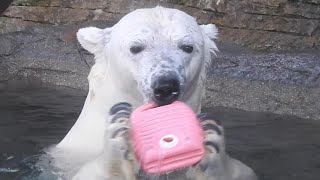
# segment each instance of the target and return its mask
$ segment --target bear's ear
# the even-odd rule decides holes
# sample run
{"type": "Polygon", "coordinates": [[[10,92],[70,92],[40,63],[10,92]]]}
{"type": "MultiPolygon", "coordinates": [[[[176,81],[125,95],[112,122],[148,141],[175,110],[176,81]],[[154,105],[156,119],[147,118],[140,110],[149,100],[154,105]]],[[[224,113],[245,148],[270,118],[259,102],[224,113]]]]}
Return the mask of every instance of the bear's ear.
{"type": "Polygon", "coordinates": [[[218,31],[217,27],[213,24],[208,24],[206,25],[200,25],[200,27],[203,33],[212,40],[217,39],[218,31]]]}
{"type": "Polygon", "coordinates": [[[217,40],[218,31],[217,27],[215,25],[211,24],[206,24],[208,25],[200,25],[200,26],[207,48],[209,48],[210,54],[217,54],[214,52],[218,51],[218,49],[214,41],[216,38],[217,40]]]}
{"type": "Polygon", "coordinates": [[[84,28],[81,28],[77,33],[77,38],[82,47],[88,51],[93,54],[95,54],[103,50],[105,44],[109,41],[111,32],[112,31],[111,28],[101,29],[94,27],[88,27],[84,28]]]}

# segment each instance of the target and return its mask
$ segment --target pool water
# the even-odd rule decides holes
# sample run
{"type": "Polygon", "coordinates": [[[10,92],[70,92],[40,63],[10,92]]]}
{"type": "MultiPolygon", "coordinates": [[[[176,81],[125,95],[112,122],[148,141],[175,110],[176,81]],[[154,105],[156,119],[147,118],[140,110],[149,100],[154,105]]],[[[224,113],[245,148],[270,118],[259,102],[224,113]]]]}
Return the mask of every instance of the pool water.
{"type": "MultiPolygon", "coordinates": [[[[36,81],[24,80],[13,80],[11,81],[0,82],[0,180],[20,179],[35,172],[35,165],[38,159],[39,155],[43,153],[43,148],[46,148],[59,142],[73,125],[79,114],[85,99],[86,92],[64,87],[57,87],[42,84],[36,81]]],[[[249,112],[228,108],[218,107],[208,109],[204,108],[204,111],[214,113],[223,123],[226,129],[227,150],[232,157],[240,160],[254,169],[261,180],[320,180],[320,121],[317,121],[290,116],[277,115],[269,113],[249,112]]],[[[52,179],[48,177],[40,179],[52,179]]]]}

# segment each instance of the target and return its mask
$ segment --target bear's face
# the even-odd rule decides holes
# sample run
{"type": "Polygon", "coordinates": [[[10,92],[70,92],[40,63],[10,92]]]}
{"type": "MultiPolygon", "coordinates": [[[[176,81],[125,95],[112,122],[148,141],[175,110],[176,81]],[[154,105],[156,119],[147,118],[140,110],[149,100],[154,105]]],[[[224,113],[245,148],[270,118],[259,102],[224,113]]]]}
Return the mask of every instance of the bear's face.
{"type": "Polygon", "coordinates": [[[205,68],[205,64],[210,58],[210,53],[217,49],[212,40],[217,33],[214,25],[199,26],[192,17],[178,10],[157,7],[153,9],[145,9],[137,10],[129,14],[122,19],[114,26],[106,29],[88,28],[83,29],[78,32],[78,38],[83,47],[95,54],[97,63],[100,61],[109,61],[107,64],[112,67],[111,71],[117,74],[123,82],[135,81],[139,90],[145,101],[153,101],[160,105],[171,103],[179,98],[183,101],[184,97],[197,86],[201,75],[205,68]]]}

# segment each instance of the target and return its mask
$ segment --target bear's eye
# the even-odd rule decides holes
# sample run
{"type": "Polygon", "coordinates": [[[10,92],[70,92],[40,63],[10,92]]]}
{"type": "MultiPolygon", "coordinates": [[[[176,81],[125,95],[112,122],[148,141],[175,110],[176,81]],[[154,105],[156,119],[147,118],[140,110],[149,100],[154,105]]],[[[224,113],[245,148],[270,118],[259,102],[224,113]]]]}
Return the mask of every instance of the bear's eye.
{"type": "Polygon", "coordinates": [[[140,45],[135,45],[131,47],[130,48],[130,52],[133,54],[137,54],[144,50],[144,46],[140,45]]]}
{"type": "Polygon", "coordinates": [[[189,45],[181,45],[179,48],[185,52],[191,54],[193,51],[193,47],[189,45]]]}

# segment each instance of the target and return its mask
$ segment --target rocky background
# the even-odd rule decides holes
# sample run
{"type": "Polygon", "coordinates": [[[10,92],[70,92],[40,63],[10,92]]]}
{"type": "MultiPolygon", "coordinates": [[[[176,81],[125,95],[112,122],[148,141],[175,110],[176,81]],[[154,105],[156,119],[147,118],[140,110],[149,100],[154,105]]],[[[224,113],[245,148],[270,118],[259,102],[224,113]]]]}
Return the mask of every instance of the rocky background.
{"type": "Polygon", "coordinates": [[[105,20],[111,22],[116,22],[125,14],[137,8],[148,7],[153,7],[159,4],[168,7],[177,8],[182,10],[197,18],[199,23],[214,23],[221,29],[220,40],[235,42],[239,44],[247,45],[256,49],[271,49],[275,50],[284,49],[291,49],[320,48],[320,0],[223,0],[217,5],[215,0],[14,0],[14,3],[0,16],[0,32],[10,32],[18,30],[22,30],[29,26],[41,24],[49,24],[54,25],[71,24],[95,20],[105,20]]]}
{"type": "Polygon", "coordinates": [[[199,23],[214,23],[219,27],[220,33],[218,43],[220,51],[211,65],[208,76],[207,97],[204,102],[204,107],[230,107],[252,111],[265,111],[293,115],[305,118],[320,119],[320,54],[320,0],[223,0],[217,5],[215,0],[164,0],[160,1],[152,0],[14,0],[11,6],[0,15],[0,82],[23,77],[32,78],[51,83],[83,90],[87,89],[87,77],[94,58],[79,46],[75,38],[76,31],[81,27],[92,25],[102,27],[111,26],[127,13],[137,8],[144,7],[152,7],[159,4],[168,7],[180,9],[196,17],[199,23]]]}

